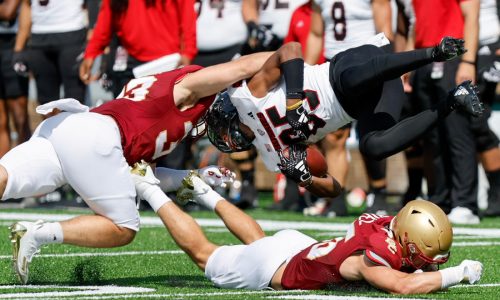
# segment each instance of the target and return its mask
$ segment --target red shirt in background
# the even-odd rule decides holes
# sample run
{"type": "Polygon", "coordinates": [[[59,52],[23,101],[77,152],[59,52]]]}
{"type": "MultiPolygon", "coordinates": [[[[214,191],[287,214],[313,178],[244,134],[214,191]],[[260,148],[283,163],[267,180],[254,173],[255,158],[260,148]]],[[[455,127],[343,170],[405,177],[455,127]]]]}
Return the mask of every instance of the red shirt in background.
{"type": "Polygon", "coordinates": [[[85,58],[94,58],[103,53],[104,49],[110,44],[112,33],[116,33],[122,45],[132,57],[140,61],[147,62],[172,53],[179,53],[193,59],[197,53],[196,42],[196,15],[194,9],[194,0],[157,0],[154,7],[147,7],[145,0],[129,0],[128,9],[119,16],[114,16],[110,8],[110,0],[103,0],[91,40],[89,42],[85,52],[85,58]]]}
{"type": "MultiPolygon", "coordinates": [[[[308,35],[309,34],[311,17],[312,12],[311,3],[309,2],[298,7],[293,13],[291,19],[289,28],[288,33],[284,40],[284,43],[292,42],[294,41],[299,42],[302,46],[302,54],[305,55],[306,48],[308,35]]],[[[325,58],[323,56],[323,50],[322,48],[320,57],[317,63],[318,64],[325,62],[325,58]]]]}
{"type": "Polygon", "coordinates": [[[432,47],[439,43],[444,36],[451,36],[457,38],[463,38],[464,20],[460,6],[460,3],[468,0],[413,0],[413,4],[416,16],[415,31],[415,48],[421,48],[432,47]]]}

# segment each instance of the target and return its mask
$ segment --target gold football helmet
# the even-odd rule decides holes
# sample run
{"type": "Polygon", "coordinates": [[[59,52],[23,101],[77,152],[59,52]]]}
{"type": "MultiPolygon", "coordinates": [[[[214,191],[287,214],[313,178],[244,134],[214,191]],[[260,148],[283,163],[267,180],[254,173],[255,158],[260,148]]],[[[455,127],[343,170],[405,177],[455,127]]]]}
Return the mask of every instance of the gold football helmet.
{"type": "Polygon", "coordinates": [[[429,265],[436,264],[443,264],[448,260],[453,237],[452,227],[445,213],[435,204],[431,202],[423,200],[414,200],[407,203],[399,212],[393,220],[391,227],[395,235],[396,240],[400,243],[403,253],[403,265],[417,269],[421,269],[429,265]]]}

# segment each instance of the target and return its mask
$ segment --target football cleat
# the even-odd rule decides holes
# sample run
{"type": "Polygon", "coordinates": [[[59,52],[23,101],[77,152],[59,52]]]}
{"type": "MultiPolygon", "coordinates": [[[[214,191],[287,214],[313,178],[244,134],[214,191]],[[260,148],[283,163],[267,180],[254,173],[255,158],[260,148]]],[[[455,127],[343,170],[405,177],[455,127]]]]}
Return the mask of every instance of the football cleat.
{"type": "Polygon", "coordinates": [[[444,37],[436,47],[432,48],[432,59],[437,62],[445,61],[453,59],[463,54],[468,51],[464,47],[464,39],[456,39],[452,37],[444,37]]]}
{"type": "Polygon", "coordinates": [[[194,201],[194,185],[193,178],[195,177],[200,178],[198,173],[192,170],[188,173],[188,175],[183,178],[182,183],[182,187],[177,191],[176,196],[176,202],[181,205],[185,205],[190,201],[194,201]]]}
{"type": "Polygon", "coordinates": [[[13,254],[13,268],[22,284],[27,284],[29,277],[29,265],[34,255],[40,252],[40,245],[35,239],[34,233],[43,223],[42,219],[35,222],[25,222],[25,221],[13,223],[9,228],[10,232],[10,239],[12,244],[13,254]]]}
{"type": "Polygon", "coordinates": [[[448,103],[453,110],[458,109],[467,113],[473,116],[477,117],[481,116],[484,110],[483,104],[480,100],[478,96],[478,90],[477,86],[472,84],[470,80],[466,80],[460,84],[449,93],[448,98],[448,103]]]}

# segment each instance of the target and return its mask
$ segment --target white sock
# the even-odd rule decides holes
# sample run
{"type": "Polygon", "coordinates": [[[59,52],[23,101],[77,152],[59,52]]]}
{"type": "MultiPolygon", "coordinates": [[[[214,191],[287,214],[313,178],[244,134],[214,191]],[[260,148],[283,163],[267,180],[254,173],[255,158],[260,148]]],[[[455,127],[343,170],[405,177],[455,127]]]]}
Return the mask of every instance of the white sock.
{"type": "Polygon", "coordinates": [[[59,243],[63,243],[63,232],[61,224],[58,222],[53,222],[49,223],[43,223],[40,227],[36,229],[35,234],[34,232],[36,241],[43,245],[46,244],[59,243]]]}
{"type": "Polygon", "coordinates": [[[224,200],[224,199],[221,195],[214,191],[214,190],[210,189],[208,192],[198,195],[197,195],[195,200],[200,204],[207,208],[209,208],[213,211],[215,211],[215,207],[219,201],[224,200]]]}
{"type": "Polygon", "coordinates": [[[172,201],[162,190],[159,186],[150,184],[143,182],[136,186],[137,191],[141,190],[140,196],[149,203],[155,212],[157,212],[161,206],[168,202],[172,201]]]}

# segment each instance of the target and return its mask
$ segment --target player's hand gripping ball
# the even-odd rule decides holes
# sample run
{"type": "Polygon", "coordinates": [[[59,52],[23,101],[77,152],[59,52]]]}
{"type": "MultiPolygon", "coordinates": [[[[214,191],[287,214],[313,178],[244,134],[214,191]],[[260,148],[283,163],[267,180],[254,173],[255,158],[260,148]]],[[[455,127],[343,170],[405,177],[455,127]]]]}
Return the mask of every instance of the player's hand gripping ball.
{"type": "MultiPolygon", "coordinates": [[[[328,169],[325,157],[315,145],[309,145],[306,150],[306,161],[309,168],[309,172],[316,177],[324,177],[327,173],[328,169]]],[[[288,147],[282,150],[283,155],[288,156],[288,147]]]]}

